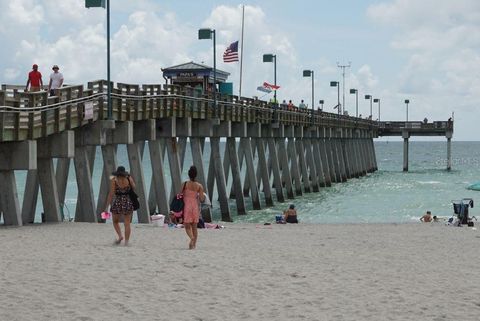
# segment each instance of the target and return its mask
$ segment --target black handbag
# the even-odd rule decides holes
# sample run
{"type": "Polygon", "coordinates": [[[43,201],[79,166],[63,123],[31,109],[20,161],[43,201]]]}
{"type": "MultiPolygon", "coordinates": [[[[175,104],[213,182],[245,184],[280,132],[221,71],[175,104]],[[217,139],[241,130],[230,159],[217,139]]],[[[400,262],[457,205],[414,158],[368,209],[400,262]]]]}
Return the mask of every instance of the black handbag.
{"type": "Polygon", "coordinates": [[[130,183],[130,179],[129,177],[127,178],[129,183],[130,187],[129,193],[128,193],[132,203],[133,207],[134,210],[138,210],[140,208],[140,204],[138,199],[138,195],[136,193],[133,189],[130,183]]]}
{"type": "Polygon", "coordinates": [[[176,195],[172,200],[170,206],[170,210],[177,213],[182,212],[184,207],[183,192],[185,188],[186,184],[186,181],[182,189],[182,192],[176,195]]]}

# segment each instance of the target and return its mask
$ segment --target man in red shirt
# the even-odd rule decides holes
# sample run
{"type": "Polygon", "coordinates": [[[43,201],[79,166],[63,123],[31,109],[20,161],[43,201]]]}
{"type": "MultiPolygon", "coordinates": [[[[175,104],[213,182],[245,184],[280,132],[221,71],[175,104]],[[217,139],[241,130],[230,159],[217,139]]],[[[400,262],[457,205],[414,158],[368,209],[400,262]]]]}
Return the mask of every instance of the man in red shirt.
{"type": "Polygon", "coordinates": [[[43,86],[42,76],[40,72],[38,70],[38,65],[35,63],[32,67],[33,70],[28,74],[28,78],[26,86],[25,91],[28,91],[29,84],[30,86],[30,90],[31,92],[35,92],[40,91],[40,90],[43,86]]]}

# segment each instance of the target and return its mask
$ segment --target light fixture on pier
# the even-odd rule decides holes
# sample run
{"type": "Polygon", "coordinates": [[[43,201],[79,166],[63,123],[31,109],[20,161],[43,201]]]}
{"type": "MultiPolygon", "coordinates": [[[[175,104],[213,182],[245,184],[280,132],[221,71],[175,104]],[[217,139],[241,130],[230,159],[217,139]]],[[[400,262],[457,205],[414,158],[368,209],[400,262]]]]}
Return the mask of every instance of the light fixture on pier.
{"type": "Polygon", "coordinates": [[[404,101],[406,105],[406,120],[408,123],[408,106],[410,101],[408,100],[410,99],[407,99],[404,101]]]}
{"type": "Polygon", "coordinates": [[[216,36],[215,29],[205,28],[203,28],[198,30],[198,39],[200,40],[209,39],[213,39],[213,101],[215,118],[219,119],[219,112],[217,107],[216,86],[216,73],[217,75],[216,66],[216,36]]]}
{"type": "Polygon", "coordinates": [[[110,0],[85,0],[85,7],[88,8],[101,7],[106,8],[107,18],[107,23],[106,21],[107,27],[107,119],[113,119],[112,110],[111,92],[110,69],[110,11],[110,0]]]}
{"type": "Polygon", "coordinates": [[[331,87],[337,87],[337,91],[338,95],[337,104],[336,108],[338,109],[338,115],[342,114],[341,113],[340,96],[340,83],[337,81],[331,81],[330,84],[331,87]]]}
{"type": "MultiPolygon", "coordinates": [[[[273,62],[274,64],[274,85],[277,86],[277,74],[276,59],[276,55],[272,54],[264,54],[263,57],[263,62],[273,62]]],[[[274,103],[277,104],[278,104],[276,92],[276,89],[274,89],[274,103]]]]}
{"type": "Polygon", "coordinates": [[[358,90],[356,89],[350,89],[350,94],[355,94],[356,96],[356,116],[358,119],[358,90]]]}
{"type": "Polygon", "coordinates": [[[312,93],[311,91],[312,97],[312,118],[313,120],[314,106],[314,100],[315,102],[314,95],[314,71],[312,70],[303,70],[303,77],[311,77],[312,89],[312,93]]]}
{"type": "Polygon", "coordinates": [[[375,98],[373,101],[374,103],[378,103],[378,121],[380,121],[380,100],[379,98],[375,98]]]}
{"type": "Polygon", "coordinates": [[[370,114],[369,118],[371,121],[372,117],[372,96],[367,94],[366,96],[365,94],[365,99],[369,99],[370,101],[370,114]]]}
{"type": "Polygon", "coordinates": [[[323,111],[324,100],[319,100],[319,104],[321,105],[321,110],[323,111]]]}

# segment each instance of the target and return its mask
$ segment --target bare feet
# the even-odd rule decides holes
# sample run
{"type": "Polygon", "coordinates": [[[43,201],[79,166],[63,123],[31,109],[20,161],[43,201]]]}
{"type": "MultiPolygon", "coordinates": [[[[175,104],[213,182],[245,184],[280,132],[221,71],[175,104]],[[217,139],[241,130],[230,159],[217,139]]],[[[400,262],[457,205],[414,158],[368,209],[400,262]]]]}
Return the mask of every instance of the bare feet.
{"type": "Polygon", "coordinates": [[[195,248],[195,246],[193,240],[191,240],[189,244],[189,249],[191,250],[195,248]]]}
{"type": "Polygon", "coordinates": [[[124,246],[128,246],[129,245],[129,241],[127,240],[125,240],[124,245],[124,246]]]}
{"type": "Polygon", "coordinates": [[[114,245],[119,245],[123,239],[123,237],[119,237],[121,238],[115,240],[114,245]]]}

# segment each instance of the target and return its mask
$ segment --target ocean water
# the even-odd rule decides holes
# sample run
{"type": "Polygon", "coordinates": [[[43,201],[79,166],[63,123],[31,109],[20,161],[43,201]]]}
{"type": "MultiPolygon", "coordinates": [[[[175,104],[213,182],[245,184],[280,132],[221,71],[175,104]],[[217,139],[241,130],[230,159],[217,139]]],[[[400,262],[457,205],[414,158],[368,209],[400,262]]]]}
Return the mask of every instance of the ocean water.
{"type": "MultiPolygon", "coordinates": [[[[480,181],[480,142],[452,142],[452,171],[446,171],[446,142],[410,142],[410,151],[409,172],[402,172],[403,154],[403,142],[375,142],[378,171],[358,179],[352,179],[345,183],[335,184],[328,188],[323,188],[317,193],[306,193],[282,204],[275,202],[275,206],[254,211],[249,198],[245,198],[249,213],[245,215],[236,215],[235,200],[229,200],[234,222],[273,222],[275,214],[279,214],[291,204],[295,204],[301,221],[311,223],[398,223],[415,222],[427,210],[431,210],[433,215],[448,216],[453,214],[452,200],[470,197],[476,200],[480,198],[480,192],[467,190],[467,185],[480,181]]],[[[77,200],[77,189],[72,160],[63,211],[66,217],[74,217],[75,207],[77,200]]],[[[102,167],[101,152],[98,147],[93,175],[94,193],[97,198],[102,167]]],[[[19,170],[16,174],[19,198],[22,203],[26,172],[19,170]]],[[[143,162],[147,188],[150,186],[151,168],[147,147],[143,162]]],[[[119,146],[118,153],[119,164],[128,167],[128,160],[125,146],[119,146]]],[[[183,178],[187,177],[186,171],[191,163],[191,153],[187,146],[183,178]]],[[[217,197],[213,197],[214,219],[219,220],[220,215],[217,197]]],[[[35,221],[40,222],[41,208],[41,197],[39,197],[35,221]]],[[[165,171],[169,172],[167,159],[165,159],[165,171]]],[[[208,158],[205,156],[205,169],[208,169],[208,158]]],[[[480,213],[477,209],[473,207],[471,214],[480,213]]],[[[208,145],[204,153],[209,154],[208,145]]]]}
{"type": "MultiPolygon", "coordinates": [[[[449,216],[453,214],[452,201],[464,198],[480,199],[480,192],[465,189],[469,185],[480,180],[480,142],[452,142],[452,171],[446,171],[446,142],[430,142],[409,142],[409,172],[403,172],[403,142],[375,142],[378,171],[361,178],[349,180],[345,183],[333,185],[329,188],[322,189],[320,193],[310,193],[289,202],[295,204],[300,218],[303,222],[316,223],[400,223],[417,222],[426,210],[431,210],[433,215],[449,216]]],[[[239,219],[243,222],[254,222],[269,221],[273,215],[285,209],[287,205],[277,205],[273,208],[259,211],[252,211],[250,215],[239,219]]],[[[480,210],[474,207],[470,213],[480,213],[480,210]]]]}

